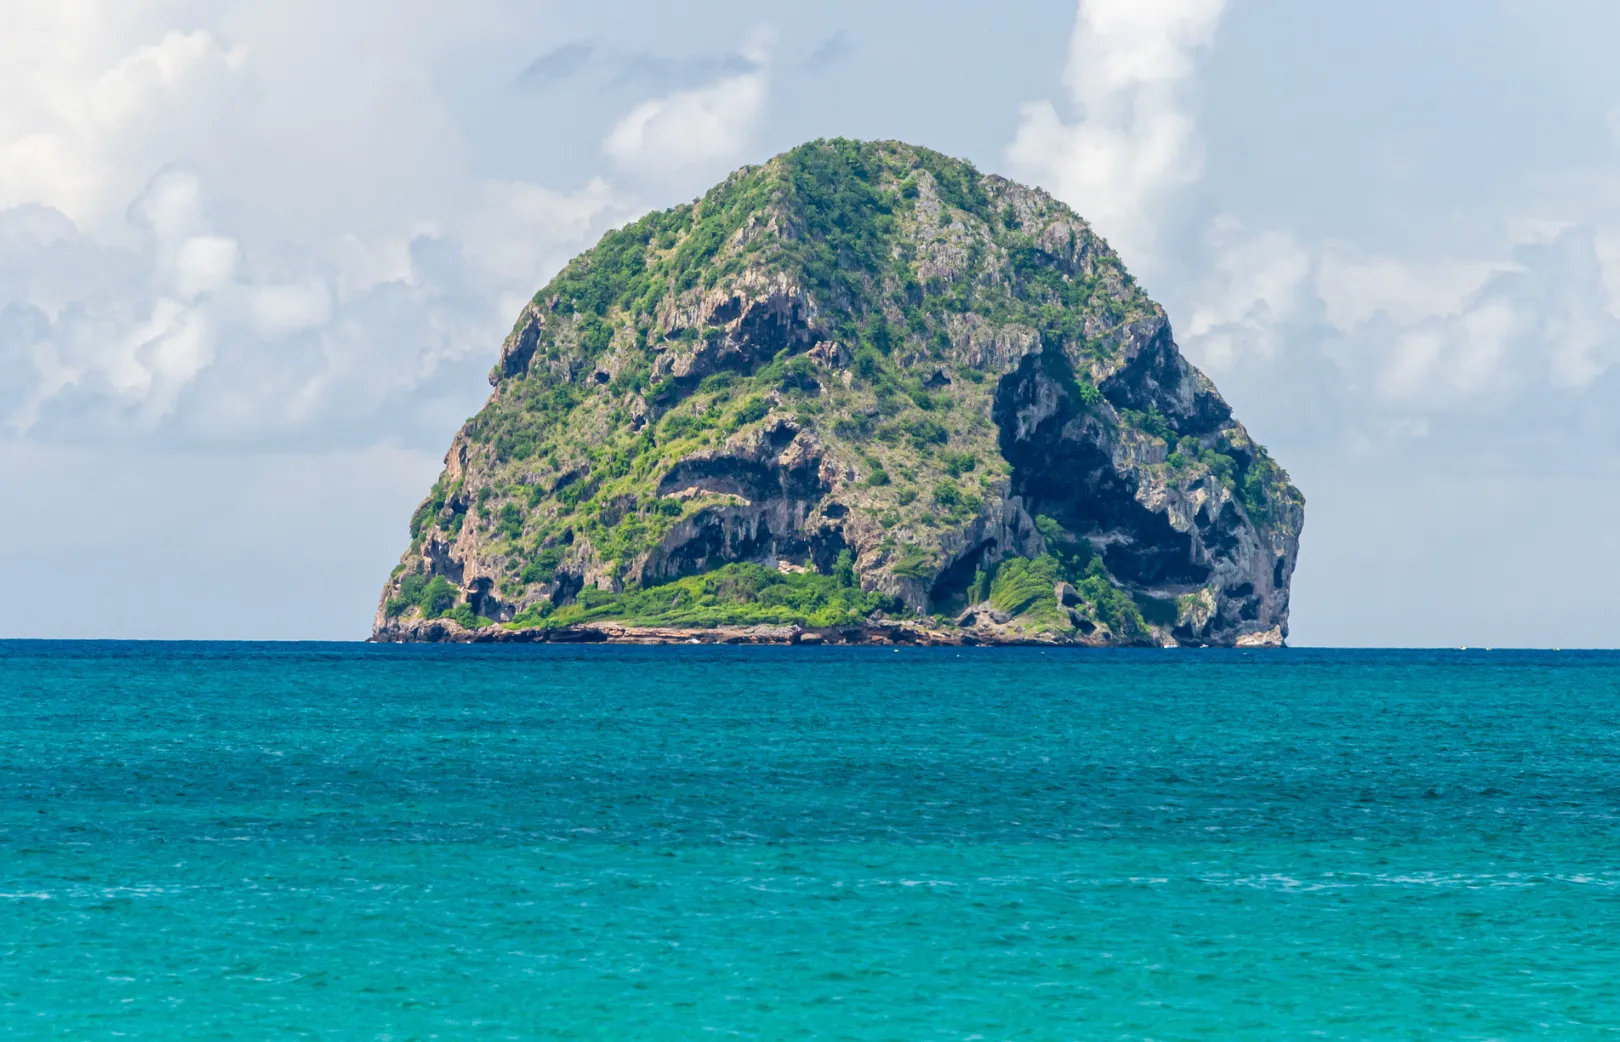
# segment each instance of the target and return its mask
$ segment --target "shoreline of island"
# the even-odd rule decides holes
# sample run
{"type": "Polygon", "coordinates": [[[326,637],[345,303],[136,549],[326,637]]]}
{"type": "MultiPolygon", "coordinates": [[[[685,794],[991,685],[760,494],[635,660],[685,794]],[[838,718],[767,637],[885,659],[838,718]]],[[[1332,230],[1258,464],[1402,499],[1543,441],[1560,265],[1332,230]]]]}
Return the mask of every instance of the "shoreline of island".
{"type": "MultiPolygon", "coordinates": [[[[721,625],[707,627],[635,626],[609,620],[558,627],[512,627],[499,624],[468,629],[451,618],[396,623],[379,629],[368,639],[373,643],[415,644],[559,644],[789,646],[890,646],[945,647],[982,646],[1104,648],[1114,647],[1179,648],[1174,640],[1115,640],[1103,633],[1093,637],[1019,633],[1000,627],[964,628],[929,626],[909,621],[876,621],[832,627],[808,627],[795,624],[721,625]]],[[[1285,646],[1280,627],[1239,637],[1234,648],[1275,648],[1285,646]]]]}

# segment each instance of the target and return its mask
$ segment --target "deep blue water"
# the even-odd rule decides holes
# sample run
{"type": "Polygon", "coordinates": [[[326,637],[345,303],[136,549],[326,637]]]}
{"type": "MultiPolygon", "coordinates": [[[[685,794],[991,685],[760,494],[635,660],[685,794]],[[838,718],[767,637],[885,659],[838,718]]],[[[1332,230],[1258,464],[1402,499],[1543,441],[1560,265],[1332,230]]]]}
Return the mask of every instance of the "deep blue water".
{"type": "Polygon", "coordinates": [[[25,1038],[1139,1039],[1620,1038],[1620,655],[1607,653],[1321,652],[375,647],[356,645],[0,643],[0,1036],[25,1038]]]}

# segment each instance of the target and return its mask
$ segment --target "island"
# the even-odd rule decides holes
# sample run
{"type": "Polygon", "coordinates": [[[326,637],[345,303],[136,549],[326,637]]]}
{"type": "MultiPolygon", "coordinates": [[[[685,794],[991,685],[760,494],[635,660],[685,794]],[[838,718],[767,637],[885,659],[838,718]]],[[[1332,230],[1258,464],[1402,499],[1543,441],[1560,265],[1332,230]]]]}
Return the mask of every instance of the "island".
{"type": "Polygon", "coordinates": [[[489,402],[453,436],[442,473],[410,520],[410,544],[385,584],[373,625],[373,641],[1018,644],[1097,646],[1282,646],[1305,503],[1280,466],[1248,434],[1209,379],[1180,355],[1167,317],[1084,219],[1051,196],[919,146],[837,139],[815,141],[734,173],[695,202],[641,217],[575,258],[523,308],[493,367],[489,402]]]}

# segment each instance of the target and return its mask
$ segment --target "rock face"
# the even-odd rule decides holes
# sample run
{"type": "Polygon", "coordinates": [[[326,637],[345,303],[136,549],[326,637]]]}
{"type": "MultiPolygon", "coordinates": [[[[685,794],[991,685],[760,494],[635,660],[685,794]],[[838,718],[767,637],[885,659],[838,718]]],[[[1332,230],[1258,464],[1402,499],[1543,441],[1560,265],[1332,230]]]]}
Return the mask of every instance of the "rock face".
{"type": "Polygon", "coordinates": [[[1146,297],[1087,222],[1047,195],[906,144],[819,141],[734,174],[696,203],[642,218],[578,257],[523,309],[491,375],[491,401],[454,436],[443,474],[411,521],[411,544],[384,590],[374,629],[376,639],[560,639],[570,632],[655,633],[668,640],[719,625],[777,626],[797,644],[835,633],[925,631],[940,639],[1250,646],[1283,642],[1304,501],[1203,375],[1179,355],[1164,311],[1146,297]]]}

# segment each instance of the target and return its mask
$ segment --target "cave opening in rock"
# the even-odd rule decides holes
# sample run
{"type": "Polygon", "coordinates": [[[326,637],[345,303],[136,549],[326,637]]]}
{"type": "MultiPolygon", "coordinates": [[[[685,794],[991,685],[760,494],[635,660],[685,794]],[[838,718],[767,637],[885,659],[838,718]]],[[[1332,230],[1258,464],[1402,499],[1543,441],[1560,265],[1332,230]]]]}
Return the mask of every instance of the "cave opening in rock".
{"type": "Polygon", "coordinates": [[[711,570],[727,563],[773,561],[783,552],[792,553],[793,547],[779,548],[765,509],[722,507],[702,510],[684,522],[670,540],[649,558],[642,572],[642,582],[670,580],[711,570]]]}
{"type": "Polygon", "coordinates": [[[493,594],[494,580],[487,577],[480,577],[473,581],[467,595],[467,601],[475,615],[498,621],[505,621],[511,617],[511,611],[493,594]]]}
{"type": "Polygon", "coordinates": [[[950,613],[969,607],[968,592],[979,570],[983,568],[988,557],[998,544],[992,539],[986,539],[958,558],[938,575],[928,593],[928,601],[932,611],[950,613]]]}
{"type": "Polygon", "coordinates": [[[1176,531],[1165,514],[1154,512],[1137,501],[1135,483],[1115,471],[1102,425],[1089,423],[1076,391],[1053,377],[1049,358],[1030,354],[998,384],[991,417],[999,428],[1002,454],[1013,467],[1011,494],[1022,497],[1029,514],[1049,516],[1075,535],[1092,538],[1102,546],[1103,562],[1118,580],[1141,587],[1196,586],[1206,582],[1212,569],[1195,559],[1192,535],[1176,531]]]}

